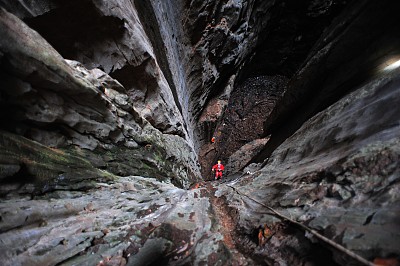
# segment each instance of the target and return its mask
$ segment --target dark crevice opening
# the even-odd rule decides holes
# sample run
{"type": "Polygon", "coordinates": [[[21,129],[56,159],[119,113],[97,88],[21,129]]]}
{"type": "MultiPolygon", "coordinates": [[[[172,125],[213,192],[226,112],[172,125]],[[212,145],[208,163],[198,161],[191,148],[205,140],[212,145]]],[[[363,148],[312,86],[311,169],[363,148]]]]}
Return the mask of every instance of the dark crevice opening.
{"type": "Polygon", "coordinates": [[[289,78],[293,76],[301,65],[303,64],[313,46],[318,40],[324,30],[339,13],[347,6],[350,1],[333,2],[327,5],[325,10],[320,10],[321,13],[316,14],[312,14],[310,1],[283,0],[276,3],[271,9],[269,21],[266,27],[261,33],[253,56],[240,73],[240,80],[242,81],[250,77],[254,77],[262,75],[282,75],[289,78]]]}
{"type": "MultiPolygon", "coordinates": [[[[95,62],[95,53],[92,49],[102,43],[109,39],[121,39],[124,33],[124,21],[119,18],[110,16],[106,16],[100,12],[94,4],[90,1],[83,1],[74,0],[64,2],[56,1],[55,8],[48,12],[36,17],[23,19],[32,29],[40,33],[64,58],[77,60],[80,61],[89,68],[93,68],[92,62],[95,62]]],[[[97,64],[96,67],[104,68],[104,66],[97,64]]]]}

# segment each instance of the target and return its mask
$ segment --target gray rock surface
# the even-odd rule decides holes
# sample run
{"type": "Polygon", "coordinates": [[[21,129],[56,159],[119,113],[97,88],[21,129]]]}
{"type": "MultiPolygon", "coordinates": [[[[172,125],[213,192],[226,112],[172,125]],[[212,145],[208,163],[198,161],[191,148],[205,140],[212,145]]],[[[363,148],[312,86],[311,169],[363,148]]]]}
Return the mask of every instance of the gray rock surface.
{"type": "MultiPolygon", "coordinates": [[[[302,246],[306,249],[310,237],[309,249],[316,240],[310,235],[294,232],[283,237],[278,226],[281,222],[263,206],[253,201],[249,197],[274,209],[292,219],[302,222],[371,261],[375,258],[387,257],[400,252],[399,217],[400,159],[399,119],[397,106],[400,104],[399,77],[400,70],[387,74],[370,82],[307,121],[300,129],[275,150],[264,167],[252,173],[245,173],[242,178],[219,186],[216,196],[224,195],[229,201],[230,206],[239,212],[238,228],[243,228],[243,233],[250,238],[257,228],[265,224],[277,231],[264,246],[260,246],[257,253],[267,263],[270,259],[279,265],[287,265],[288,261],[284,262],[278,260],[284,256],[293,264],[306,263],[308,258],[301,258],[305,253],[295,250],[302,246]],[[285,250],[293,250],[286,254],[285,250]]],[[[349,259],[332,248],[334,260],[341,265],[346,265],[349,259]]]]}
{"type": "Polygon", "coordinates": [[[266,205],[320,233],[370,261],[399,264],[399,167],[400,148],[399,131],[400,70],[386,71],[387,59],[397,60],[400,44],[397,16],[400,9],[397,1],[325,1],[321,0],[243,1],[80,0],[60,1],[0,0],[0,254],[4,265],[348,265],[358,264],[344,254],[321,242],[311,234],[273,215],[266,205]],[[228,162],[226,179],[215,182],[200,182],[200,166],[207,171],[213,160],[222,154],[228,162]],[[216,135],[219,146],[228,148],[219,150],[208,141],[216,135]],[[233,126],[226,131],[225,121],[233,126]],[[245,166],[243,173],[234,173],[245,166]]]}
{"type": "Polygon", "coordinates": [[[212,95],[221,91],[220,84],[248,59],[256,45],[260,34],[268,22],[268,14],[274,5],[273,1],[256,2],[220,1],[213,2],[191,1],[185,4],[180,1],[130,1],[124,0],[110,1],[70,1],[66,3],[47,0],[37,6],[22,0],[14,3],[3,3],[9,11],[16,14],[52,44],[63,57],[81,62],[87,69],[100,68],[119,81],[136,101],[137,108],[152,125],[163,132],[189,136],[195,147],[199,148],[198,140],[202,138],[202,134],[197,125],[197,120],[206,104],[212,95]],[[71,17],[68,21],[62,18],[71,17]]]}
{"type": "Polygon", "coordinates": [[[174,97],[164,76],[158,65],[152,46],[142,27],[136,10],[130,1],[122,0],[120,1],[87,1],[83,3],[79,1],[64,2],[48,1],[35,5],[21,1],[12,4],[8,3],[4,5],[9,11],[16,14],[44,37],[64,58],[71,59],[81,62],[87,69],[99,68],[118,80],[125,87],[125,91],[136,103],[136,110],[155,127],[164,133],[177,134],[183,137],[188,133],[183,127],[182,115],[175,103],[174,97]]]}
{"type": "Polygon", "coordinates": [[[226,172],[227,174],[240,172],[251,160],[254,156],[258,154],[260,151],[265,145],[268,142],[269,138],[264,138],[266,139],[258,139],[245,144],[243,146],[230,156],[227,162],[226,172]]]}
{"type": "Polygon", "coordinates": [[[285,93],[277,103],[275,108],[264,124],[264,130],[266,134],[274,133],[269,143],[271,147],[266,147],[265,151],[258,157],[257,162],[261,162],[267,158],[273,150],[316,113],[326,108],[368,81],[383,74],[383,69],[389,60],[398,60],[397,54],[400,41],[400,37],[397,33],[398,24],[395,18],[397,12],[400,8],[400,4],[389,1],[374,2],[368,1],[357,1],[335,18],[333,22],[324,31],[309,53],[306,59],[289,81],[285,93]]]}
{"type": "MultiPolygon", "coordinates": [[[[98,69],[88,70],[78,62],[65,60],[39,35],[14,16],[2,10],[1,15],[2,28],[0,34],[4,37],[0,45],[2,61],[2,93],[1,97],[2,109],[1,118],[6,129],[52,147],[68,149],[81,148],[84,153],[89,150],[97,154],[97,164],[101,164],[110,171],[120,175],[134,174],[168,176],[175,179],[175,184],[188,187],[189,183],[199,175],[196,156],[188,141],[178,135],[164,134],[152,126],[146,119],[142,112],[136,108],[135,99],[131,97],[120,83],[98,69]],[[146,170],[147,165],[151,165],[151,171],[146,170]],[[115,154],[114,158],[107,159],[115,154]],[[130,161],[126,160],[129,155],[130,161]]],[[[2,147],[7,147],[7,143],[2,143],[2,147]]]]}
{"type": "Polygon", "coordinates": [[[85,191],[56,191],[32,198],[26,197],[3,199],[0,204],[0,230],[1,234],[0,249],[3,265],[103,265],[147,265],[153,263],[176,265],[195,265],[208,264],[218,261],[228,261],[232,255],[223,242],[220,226],[215,220],[207,193],[204,188],[195,190],[182,190],[169,183],[161,183],[152,178],[130,176],[116,179],[112,182],[96,183],[92,189],[85,191]]]}

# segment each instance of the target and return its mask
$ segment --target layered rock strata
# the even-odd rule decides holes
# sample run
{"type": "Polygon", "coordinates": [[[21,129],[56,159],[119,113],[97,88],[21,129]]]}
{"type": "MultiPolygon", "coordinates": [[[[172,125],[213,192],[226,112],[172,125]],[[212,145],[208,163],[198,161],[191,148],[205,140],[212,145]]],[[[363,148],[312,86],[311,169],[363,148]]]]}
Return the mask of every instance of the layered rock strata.
{"type": "MultiPolygon", "coordinates": [[[[95,166],[118,175],[129,175],[134,173],[147,176],[155,176],[161,179],[173,179],[175,184],[182,187],[187,186],[199,176],[196,155],[188,142],[179,135],[164,134],[154,127],[136,107],[134,100],[120,83],[98,69],[87,70],[80,63],[65,60],[39,35],[14,16],[2,9],[1,14],[2,26],[1,30],[2,76],[1,112],[2,128],[20,136],[21,141],[14,137],[16,143],[24,142],[22,136],[51,147],[74,152],[87,159],[95,166]]],[[[6,141],[1,142],[3,154],[9,150],[13,153],[18,153],[18,146],[6,141]]],[[[27,150],[21,156],[30,157],[39,150],[27,150]]],[[[19,158],[17,164],[21,167],[30,165],[19,158]]],[[[36,176],[41,174],[28,171],[26,174],[36,176]]],[[[7,165],[6,153],[1,160],[7,165]]]]}

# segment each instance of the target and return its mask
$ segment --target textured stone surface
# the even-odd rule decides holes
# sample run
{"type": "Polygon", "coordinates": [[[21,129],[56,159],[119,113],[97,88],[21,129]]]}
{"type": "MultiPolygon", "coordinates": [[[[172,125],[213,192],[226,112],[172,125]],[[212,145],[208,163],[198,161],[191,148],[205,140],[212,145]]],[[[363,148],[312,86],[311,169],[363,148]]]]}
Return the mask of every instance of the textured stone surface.
{"type": "Polygon", "coordinates": [[[36,194],[45,193],[57,189],[71,189],[75,190],[88,188],[93,186],[93,180],[112,180],[115,176],[107,172],[94,167],[91,162],[76,152],[68,152],[64,150],[49,148],[40,144],[11,133],[4,131],[0,131],[0,143],[1,147],[0,156],[1,174],[3,178],[0,189],[1,197],[10,194],[36,194]]]}
{"type": "Polygon", "coordinates": [[[0,252],[3,264],[12,265],[225,265],[353,265],[348,257],[320,242],[310,234],[272,215],[268,209],[248,198],[245,194],[318,231],[327,237],[372,261],[399,261],[399,89],[399,71],[385,72],[382,64],[395,59],[400,52],[397,16],[400,10],[397,1],[325,1],[321,0],[245,1],[78,0],[64,1],[0,0],[0,5],[28,24],[0,9],[0,252]],[[199,164],[207,171],[212,161],[222,156],[231,174],[224,181],[193,183],[194,190],[184,190],[200,177],[199,164]],[[250,163],[242,173],[233,173],[250,163]],[[208,143],[213,135],[217,138],[214,144],[208,143]],[[200,149],[200,161],[195,155],[200,149]]]}
{"type": "Polygon", "coordinates": [[[174,98],[166,80],[157,63],[152,46],[142,27],[136,10],[130,1],[72,1],[66,2],[46,1],[38,5],[10,3],[5,5],[10,11],[16,13],[31,27],[39,32],[64,58],[76,60],[82,63],[88,69],[99,68],[118,80],[125,88],[128,95],[136,101],[136,109],[155,127],[164,133],[175,134],[185,136],[187,133],[183,127],[182,115],[174,102],[174,98]]]}
{"type": "MultiPolygon", "coordinates": [[[[257,251],[257,255],[262,256],[264,261],[273,260],[281,266],[291,260],[293,264],[304,263],[307,259],[301,257],[303,253],[292,250],[289,255],[284,253],[284,249],[311,247],[315,239],[310,235],[305,234],[312,242],[307,244],[304,233],[294,232],[282,236],[282,230],[277,228],[280,221],[262,206],[245,196],[249,196],[258,201],[277,210],[288,217],[306,224],[353,251],[372,261],[375,257],[387,257],[400,252],[399,239],[399,197],[400,159],[399,120],[397,107],[400,100],[400,87],[399,70],[372,81],[318,114],[308,121],[293,135],[275,150],[264,167],[252,173],[247,173],[240,179],[220,186],[217,195],[225,195],[229,200],[230,206],[236,208],[239,213],[238,227],[242,227],[249,238],[257,227],[267,224],[276,230],[276,236],[272,236],[268,243],[257,251]],[[282,257],[286,257],[286,262],[280,261],[282,257]]],[[[332,249],[335,261],[343,266],[347,263],[348,258],[332,249]]]]}
{"type": "Polygon", "coordinates": [[[269,138],[265,138],[263,139],[257,139],[248,143],[247,143],[241,147],[229,157],[228,162],[227,160],[226,174],[230,174],[239,172],[250,162],[253,157],[257,155],[266,144],[268,142],[269,138]]]}
{"type": "Polygon", "coordinates": [[[284,91],[287,80],[284,76],[261,76],[247,79],[244,83],[239,86],[230,94],[229,101],[224,105],[221,104],[224,98],[225,94],[219,96],[219,101],[214,100],[210,102],[200,118],[200,122],[203,123],[204,135],[209,137],[208,143],[202,146],[199,153],[199,158],[202,169],[203,176],[210,176],[210,166],[220,159],[226,167],[226,174],[234,173],[239,170],[252,160],[254,156],[264,148],[266,142],[263,137],[264,133],[263,122],[268,118],[276,103],[280,98],[284,91]],[[210,144],[209,142],[213,136],[216,142],[210,144]],[[221,108],[224,112],[220,111],[221,108]]]}
{"type": "Polygon", "coordinates": [[[93,189],[85,191],[57,191],[32,198],[27,197],[3,199],[0,205],[0,230],[1,234],[0,249],[3,265],[102,265],[139,265],[157,264],[183,265],[187,264],[196,265],[220,261],[229,261],[232,255],[223,242],[223,237],[220,231],[220,225],[216,222],[209,199],[204,188],[195,190],[182,190],[169,183],[162,183],[150,178],[131,176],[116,179],[112,182],[96,183],[93,189]]]}
{"type": "Polygon", "coordinates": [[[266,134],[272,134],[271,140],[262,155],[258,158],[257,162],[262,162],[281,143],[316,113],[322,110],[371,79],[382,74],[383,65],[387,64],[388,60],[393,59],[398,60],[400,37],[397,31],[398,24],[395,18],[400,8],[399,3],[390,1],[375,2],[367,1],[357,1],[349,8],[344,10],[323,33],[318,41],[311,50],[303,64],[289,81],[286,92],[278,102],[270,117],[264,122],[264,130],[266,134]]]}
{"type": "Polygon", "coordinates": [[[237,72],[237,68],[250,56],[250,51],[256,47],[259,34],[265,26],[268,20],[267,13],[273,5],[273,1],[264,1],[257,3],[253,1],[201,1],[195,0],[184,3],[180,1],[153,1],[135,1],[136,6],[142,15],[142,20],[147,33],[152,37],[152,44],[156,49],[157,59],[171,87],[179,100],[182,112],[191,137],[197,150],[203,142],[204,138],[201,124],[198,124],[198,119],[210,99],[223,93],[225,87],[233,82],[227,79],[237,72]]]}
{"type": "Polygon", "coordinates": [[[15,17],[3,10],[1,14],[2,27],[0,35],[4,36],[0,45],[2,60],[2,78],[1,111],[2,128],[24,136],[46,145],[68,149],[77,146],[85,151],[90,150],[99,155],[97,163],[119,175],[139,174],[163,178],[170,177],[178,186],[187,186],[198,174],[196,155],[187,141],[178,135],[164,134],[152,126],[146,119],[141,111],[136,109],[135,98],[130,97],[125,88],[117,81],[98,69],[87,70],[80,63],[64,60],[46,41],[15,17]],[[128,169],[116,169],[112,164],[118,164],[117,168],[128,166],[128,169]],[[108,159],[109,155],[117,154],[112,159],[108,159]],[[113,162],[108,166],[108,161],[113,162]],[[152,169],[146,172],[146,168],[152,169]]]}

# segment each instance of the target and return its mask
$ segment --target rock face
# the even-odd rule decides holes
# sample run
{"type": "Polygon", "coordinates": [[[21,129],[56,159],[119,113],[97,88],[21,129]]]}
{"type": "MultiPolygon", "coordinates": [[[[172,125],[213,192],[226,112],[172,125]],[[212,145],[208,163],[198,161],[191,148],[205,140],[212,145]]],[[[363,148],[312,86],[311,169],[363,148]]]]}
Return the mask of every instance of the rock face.
{"type": "Polygon", "coordinates": [[[372,78],[381,75],[384,67],[391,60],[398,60],[398,46],[400,42],[400,36],[395,33],[398,24],[393,17],[395,12],[400,8],[397,4],[392,5],[388,2],[372,3],[368,1],[360,1],[351,5],[349,9],[342,12],[326,30],[310,52],[307,59],[297,73],[292,77],[287,86],[287,92],[278,102],[270,117],[264,122],[264,131],[266,135],[273,134],[269,143],[256,162],[262,162],[274,149],[317,112],[323,110],[348,93],[372,78]]]}
{"type": "Polygon", "coordinates": [[[400,6],[394,1],[324,1],[320,0],[246,1],[77,0],[65,1],[0,0],[0,251],[3,265],[351,265],[358,263],[336,248],[324,243],[313,234],[278,216],[273,210],[316,231],[369,261],[400,264],[399,210],[400,146],[399,132],[400,70],[386,67],[399,59],[400,36],[397,19],[400,6]],[[209,177],[209,167],[220,158],[226,166],[225,180],[218,182],[198,182],[209,177]]]}
{"type": "MultiPolygon", "coordinates": [[[[238,224],[241,233],[253,239],[259,227],[267,224],[275,233],[264,246],[258,247],[254,253],[266,262],[274,261],[281,265],[285,264],[280,259],[286,256],[288,264],[297,265],[311,262],[304,255],[312,253],[315,238],[297,230],[282,236],[286,230],[280,227],[282,222],[275,217],[265,206],[271,207],[294,220],[299,221],[320,232],[371,261],[377,257],[389,257],[399,253],[399,194],[400,184],[399,121],[398,110],[392,107],[398,105],[400,100],[399,81],[399,69],[385,76],[372,81],[315,116],[304,124],[301,128],[274,151],[267,164],[258,171],[245,175],[237,181],[221,185],[217,193],[228,198],[230,203],[240,214],[238,224]]],[[[348,263],[349,258],[333,249],[330,257],[343,266],[348,263]]]]}
{"type": "Polygon", "coordinates": [[[98,183],[89,191],[58,191],[35,197],[34,199],[22,198],[17,202],[11,199],[2,200],[0,207],[2,211],[0,253],[3,259],[2,265],[146,265],[156,264],[164,265],[168,262],[172,265],[184,265],[213,264],[219,260],[229,261],[234,251],[227,248],[222,241],[221,226],[213,221],[213,214],[210,207],[209,195],[202,189],[188,191],[179,189],[170,183],[161,183],[152,178],[131,176],[118,179],[115,183],[98,183]]]}
{"type": "MultiPolygon", "coordinates": [[[[1,100],[3,128],[51,147],[67,150],[78,148],[82,156],[87,157],[95,165],[118,175],[128,175],[134,173],[150,176],[157,176],[162,179],[168,176],[179,186],[188,186],[190,182],[198,177],[198,170],[196,162],[196,156],[188,142],[178,135],[164,134],[155,128],[133,104],[134,100],[120,83],[98,69],[88,70],[79,63],[65,60],[42,38],[15,17],[2,10],[2,35],[5,39],[1,45],[3,64],[2,80],[3,86],[1,100]],[[182,162],[176,164],[172,163],[175,159],[182,162]],[[87,151],[93,151],[89,155],[87,151]]],[[[3,147],[9,150],[9,142],[2,142],[3,147]]]]}
{"type": "MultiPolygon", "coordinates": [[[[25,19],[26,23],[39,32],[63,57],[81,62],[88,69],[99,68],[118,80],[125,88],[131,99],[135,100],[138,111],[155,127],[163,132],[184,136],[182,116],[174,103],[174,98],[163,75],[158,66],[151,44],[140,23],[137,12],[130,1],[117,1],[113,2],[101,1],[71,1],[63,3],[58,3],[49,0],[47,4],[43,4],[35,10],[24,4],[24,9],[20,11],[21,17],[25,19]],[[57,28],[52,26],[57,24],[57,28]]],[[[12,9],[20,10],[19,6],[12,9]]]]}
{"type": "Polygon", "coordinates": [[[39,5],[32,5],[23,1],[9,3],[5,1],[4,6],[24,20],[30,26],[41,34],[63,57],[81,62],[85,66],[90,69],[97,67],[116,79],[127,89],[129,96],[135,99],[137,108],[152,125],[163,132],[177,134],[183,136],[189,133],[189,138],[196,140],[191,144],[196,146],[202,134],[197,127],[197,119],[210,96],[220,91],[219,86],[225,82],[226,75],[232,75],[237,67],[241,65],[256,45],[259,34],[267,22],[264,15],[272,6],[273,2],[265,2],[260,5],[251,1],[247,3],[219,1],[215,2],[191,1],[184,5],[179,1],[166,2],[160,1],[137,1],[119,0],[114,2],[100,1],[71,1],[64,3],[53,1],[46,1],[39,5]],[[251,19],[253,13],[260,14],[251,19]]]}

